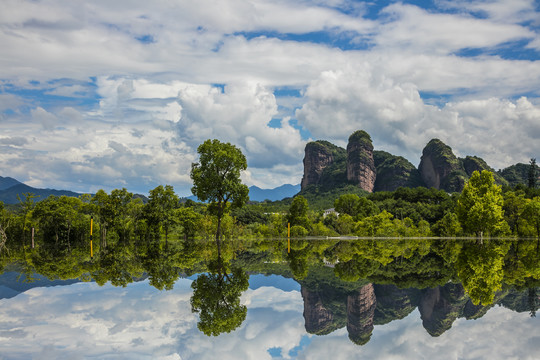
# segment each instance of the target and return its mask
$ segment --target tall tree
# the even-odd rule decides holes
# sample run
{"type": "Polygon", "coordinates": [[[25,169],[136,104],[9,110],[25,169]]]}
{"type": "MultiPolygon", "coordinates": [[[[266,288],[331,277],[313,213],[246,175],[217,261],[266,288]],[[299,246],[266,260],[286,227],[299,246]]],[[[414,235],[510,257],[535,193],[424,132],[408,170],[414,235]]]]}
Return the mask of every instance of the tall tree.
{"type": "Polygon", "coordinates": [[[40,197],[32,193],[23,193],[23,195],[24,199],[23,199],[17,194],[16,196],[21,206],[22,211],[23,215],[22,224],[22,234],[21,239],[24,246],[25,243],[25,236],[26,224],[27,218],[34,206],[34,201],[33,199],[38,197],[40,197]]]}
{"type": "Polygon", "coordinates": [[[536,235],[538,237],[540,237],[540,197],[536,197],[531,200],[527,202],[523,210],[523,216],[528,223],[535,229],[536,235]]]}
{"type": "Polygon", "coordinates": [[[304,229],[309,230],[311,229],[311,223],[308,217],[308,213],[309,207],[307,199],[300,195],[294,196],[294,198],[290,206],[287,216],[287,221],[290,223],[291,227],[298,226],[302,226],[304,229]]]}
{"type": "Polygon", "coordinates": [[[528,174],[528,187],[532,189],[536,188],[537,178],[538,178],[536,161],[535,157],[530,159],[530,164],[528,174]]]}
{"type": "Polygon", "coordinates": [[[149,226],[159,230],[161,226],[165,232],[166,242],[168,239],[168,235],[170,228],[176,223],[175,210],[179,204],[179,199],[171,185],[167,185],[164,187],[161,185],[150,191],[149,200],[146,206],[146,215],[150,223],[149,226]]]}
{"type": "Polygon", "coordinates": [[[247,161],[240,149],[229,143],[223,143],[216,139],[212,140],[209,139],[199,146],[197,150],[200,156],[199,163],[192,163],[191,176],[193,183],[192,192],[199,200],[210,202],[208,209],[212,214],[216,216],[218,221],[216,233],[217,242],[221,236],[221,221],[224,215],[230,210],[229,203],[234,207],[241,207],[247,202],[249,190],[247,186],[241,183],[240,172],[247,169],[247,161]]]}
{"type": "Polygon", "coordinates": [[[508,227],[503,215],[503,199],[500,186],[494,183],[493,173],[484,170],[480,173],[475,170],[468,182],[465,186],[458,200],[456,210],[460,222],[467,233],[474,233],[480,237],[485,233],[493,234],[496,233],[504,233],[508,227]]]}

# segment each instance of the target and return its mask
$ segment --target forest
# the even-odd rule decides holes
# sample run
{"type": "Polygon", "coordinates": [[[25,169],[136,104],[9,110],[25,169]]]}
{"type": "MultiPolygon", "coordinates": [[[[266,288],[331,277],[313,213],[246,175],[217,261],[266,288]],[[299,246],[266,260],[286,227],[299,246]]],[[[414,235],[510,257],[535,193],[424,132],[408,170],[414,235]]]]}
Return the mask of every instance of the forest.
{"type": "MultiPolygon", "coordinates": [[[[442,190],[422,188],[401,188],[392,192],[377,192],[362,196],[355,194],[336,195],[332,210],[310,205],[307,199],[300,195],[280,201],[252,203],[232,208],[229,203],[221,221],[221,234],[225,239],[240,238],[246,239],[292,237],[335,237],[340,236],[377,237],[414,237],[499,236],[540,237],[540,190],[534,187],[517,186],[501,188],[493,183],[493,179],[487,171],[468,182],[462,193],[449,194],[442,190]]],[[[158,239],[198,238],[209,239],[216,233],[217,217],[211,210],[211,204],[181,199],[176,195],[172,186],[166,185],[150,190],[147,202],[124,189],[116,189],[108,193],[102,190],[93,195],[86,194],[79,197],[51,196],[40,201],[31,194],[21,196],[19,204],[6,206],[0,203],[0,251],[18,245],[44,244],[49,244],[69,248],[74,245],[85,244],[89,241],[91,217],[93,221],[94,242],[96,246],[134,241],[148,242],[158,239]]]]}

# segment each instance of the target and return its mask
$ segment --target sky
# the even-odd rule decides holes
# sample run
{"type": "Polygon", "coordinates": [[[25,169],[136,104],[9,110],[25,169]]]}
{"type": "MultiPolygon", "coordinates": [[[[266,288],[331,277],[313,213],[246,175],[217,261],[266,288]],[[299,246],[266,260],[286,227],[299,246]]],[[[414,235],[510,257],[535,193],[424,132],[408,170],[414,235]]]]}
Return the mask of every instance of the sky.
{"type": "Polygon", "coordinates": [[[404,1],[300,0],[242,0],[110,1],[3,0],[0,21],[0,176],[10,176],[31,186],[87,192],[120,188],[143,194],[159,185],[172,185],[179,196],[191,196],[190,165],[198,160],[196,148],[208,138],[236,144],[246,156],[249,168],[242,176],[245,184],[268,188],[299,183],[303,173],[304,148],[308,141],[327,140],[345,148],[350,133],[361,129],[369,132],[375,148],[405,157],[417,167],[424,147],[434,137],[449,145],[457,156],[478,155],[496,170],[540,156],[540,0],[416,0],[404,1]]]}
{"type": "Polygon", "coordinates": [[[191,312],[190,299],[192,292],[190,279],[179,279],[171,291],[159,291],[145,281],[129,284],[124,288],[107,284],[101,287],[94,283],[78,283],[67,286],[36,287],[9,299],[0,299],[0,345],[2,352],[0,359],[127,359],[258,359],[353,359],[357,358],[395,360],[419,359],[536,359],[540,349],[538,330],[539,318],[531,318],[528,312],[519,313],[497,306],[490,309],[482,318],[475,320],[457,319],[448,330],[438,337],[431,337],[423,327],[419,311],[415,310],[405,318],[382,325],[376,325],[369,342],[360,347],[350,341],[345,327],[322,337],[306,333],[303,312],[304,307],[301,293],[297,290],[286,291],[270,286],[264,286],[244,292],[240,301],[248,307],[246,319],[233,333],[224,333],[217,337],[208,337],[197,329],[198,315],[191,312]]]}

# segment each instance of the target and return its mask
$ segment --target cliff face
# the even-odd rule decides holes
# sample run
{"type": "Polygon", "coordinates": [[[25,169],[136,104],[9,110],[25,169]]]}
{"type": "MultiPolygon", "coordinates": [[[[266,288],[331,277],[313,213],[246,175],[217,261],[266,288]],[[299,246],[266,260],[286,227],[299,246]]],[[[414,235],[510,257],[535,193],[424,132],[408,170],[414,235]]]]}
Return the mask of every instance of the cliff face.
{"type": "Polygon", "coordinates": [[[359,345],[364,345],[369,341],[374,327],[374,317],[376,305],[376,298],[373,284],[370,283],[362,287],[353,294],[348,296],[347,301],[347,328],[350,340],[359,345]]]}
{"type": "Polygon", "coordinates": [[[303,161],[304,167],[304,174],[301,183],[301,188],[303,189],[307,186],[313,184],[319,184],[324,169],[334,161],[334,158],[330,149],[321,142],[309,142],[305,148],[305,156],[303,161]]]}
{"type": "Polygon", "coordinates": [[[370,136],[364,131],[360,130],[353,133],[349,138],[347,149],[347,180],[352,183],[369,192],[373,192],[376,178],[376,169],[373,154],[373,147],[370,136]]]}
{"type": "Polygon", "coordinates": [[[440,335],[452,327],[453,322],[460,316],[463,308],[469,299],[464,290],[462,284],[455,284],[449,283],[444,286],[425,290],[419,304],[419,309],[423,325],[426,330],[431,336],[436,337],[440,335]]]}
{"type": "Polygon", "coordinates": [[[419,290],[409,288],[405,289],[401,289],[394,285],[386,285],[374,284],[377,303],[374,320],[375,325],[382,325],[395,320],[404,318],[416,309],[419,295],[419,290]]]}
{"type": "Polygon", "coordinates": [[[461,167],[458,159],[454,154],[451,148],[438,139],[432,139],[423,150],[419,169],[421,177],[427,187],[432,187],[450,192],[461,191],[465,183],[467,176],[461,167]]]}
{"type": "MultiPolygon", "coordinates": [[[[351,134],[346,150],[327,141],[317,141],[308,143],[305,148],[304,167],[304,172],[301,184],[301,191],[307,194],[317,194],[330,191],[343,190],[349,193],[356,191],[360,193],[378,191],[393,191],[400,187],[416,187],[420,186],[431,187],[449,192],[461,192],[467,180],[474,171],[488,170],[492,172],[496,183],[500,185],[509,185],[513,186],[519,183],[527,185],[529,165],[523,164],[518,164],[496,172],[481,158],[474,156],[468,156],[464,158],[457,158],[450,147],[438,139],[432,139],[424,148],[418,169],[403,157],[393,155],[383,151],[375,151],[370,136],[362,129],[351,134]]],[[[540,167],[536,167],[540,173],[540,167]]]]}
{"type": "Polygon", "coordinates": [[[400,187],[412,187],[425,186],[422,180],[419,172],[414,165],[404,158],[400,156],[396,156],[384,151],[374,151],[373,154],[377,175],[374,187],[374,191],[393,191],[400,187]]]}
{"type": "Polygon", "coordinates": [[[332,144],[327,141],[315,141],[307,144],[305,148],[305,156],[303,161],[304,165],[304,174],[301,183],[301,189],[303,190],[310,185],[329,187],[343,181],[344,175],[343,169],[346,157],[345,149],[339,147],[332,144]]]}
{"type": "Polygon", "coordinates": [[[308,333],[317,334],[325,334],[331,332],[333,329],[334,316],[331,311],[325,308],[321,299],[317,292],[310,291],[302,286],[301,291],[304,303],[304,310],[303,314],[305,321],[305,328],[308,333]]]}

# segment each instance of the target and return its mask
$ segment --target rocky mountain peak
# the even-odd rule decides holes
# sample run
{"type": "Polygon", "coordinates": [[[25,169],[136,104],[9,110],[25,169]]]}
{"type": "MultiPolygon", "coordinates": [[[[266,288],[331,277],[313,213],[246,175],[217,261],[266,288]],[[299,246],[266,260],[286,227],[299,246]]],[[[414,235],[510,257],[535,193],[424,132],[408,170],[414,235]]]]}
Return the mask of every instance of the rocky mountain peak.
{"type": "Polygon", "coordinates": [[[461,191],[464,185],[466,177],[466,173],[460,174],[461,167],[458,159],[454,154],[450,146],[447,145],[438,139],[432,139],[423,149],[419,170],[422,178],[427,187],[432,187],[445,190],[449,192],[457,191],[461,191]]]}
{"type": "Polygon", "coordinates": [[[362,130],[354,132],[349,138],[349,141],[347,147],[347,180],[352,183],[369,192],[373,192],[376,178],[376,169],[373,154],[373,147],[371,139],[368,133],[362,130]]]}

